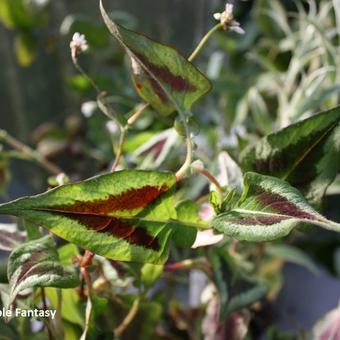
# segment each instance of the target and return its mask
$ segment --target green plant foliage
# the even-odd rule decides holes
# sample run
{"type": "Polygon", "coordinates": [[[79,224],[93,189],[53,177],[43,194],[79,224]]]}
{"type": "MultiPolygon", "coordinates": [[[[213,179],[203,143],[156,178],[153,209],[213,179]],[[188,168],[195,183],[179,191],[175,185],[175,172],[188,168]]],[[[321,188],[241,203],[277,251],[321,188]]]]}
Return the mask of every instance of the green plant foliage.
{"type": "Polygon", "coordinates": [[[266,247],[266,253],[277,258],[281,258],[286,261],[294,263],[300,265],[304,267],[314,274],[319,274],[319,269],[310,257],[305,253],[299,249],[295,247],[289,245],[281,244],[273,244],[266,247]]]}
{"type": "Polygon", "coordinates": [[[173,187],[175,183],[175,176],[170,173],[152,172],[132,170],[103,175],[80,183],[65,185],[36,196],[25,198],[0,206],[0,213],[16,215],[43,226],[62,238],[92,251],[98,254],[115,260],[145,262],[162,263],[167,258],[168,250],[167,244],[171,231],[166,225],[175,216],[171,194],[159,199],[161,195],[173,187]]]}
{"type": "MultiPolygon", "coordinates": [[[[203,226],[203,222],[198,216],[199,206],[192,201],[184,201],[179,203],[176,207],[177,215],[177,219],[183,222],[187,223],[202,224],[203,226]]],[[[172,238],[176,245],[184,247],[191,247],[195,240],[197,232],[197,229],[191,227],[187,227],[183,225],[179,225],[174,228],[174,232],[172,238]]]]}
{"type": "MultiPolygon", "coordinates": [[[[298,264],[317,276],[320,261],[335,274],[340,274],[339,221],[338,196],[340,192],[340,61],[339,56],[340,10],[337,0],[282,1],[276,0],[230,1],[219,9],[212,1],[177,1],[170,12],[165,1],[98,1],[0,0],[0,34],[0,55],[4,57],[0,74],[5,76],[0,96],[4,101],[0,135],[0,256],[0,267],[0,338],[43,340],[47,339],[84,340],[107,339],[221,339],[236,340],[308,338],[300,329],[290,336],[272,326],[273,316],[282,312],[275,300],[284,286],[287,272],[282,270],[286,262],[298,264]],[[16,309],[56,309],[55,319],[16,317],[4,324],[3,316],[7,308],[16,309]],[[162,40],[193,51],[187,58],[175,49],[135,31],[139,25],[162,40]],[[210,28],[199,40],[197,34],[207,24],[210,28]],[[30,195],[11,201],[12,197],[23,193],[30,195]],[[197,103],[211,88],[211,95],[197,103]],[[182,14],[187,22],[179,26],[182,14]],[[192,63],[197,61],[204,74],[192,63]],[[152,14],[151,3],[158,9],[152,14]],[[112,35],[117,44],[112,46],[112,35]]],[[[326,331],[335,329],[338,309],[328,315],[326,331]]]]}
{"type": "Polygon", "coordinates": [[[105,23],[111,33],[119,43],[125,50],[130,59],[134,85],[139,95],[157,111],[163,114],[169,114],[175,110],[186,112],[192,105],[199,98],[210,90],[210,83],[204,75],[197,70],[195,66],[188,61],[174,49],[154,41],[141,34],[128,30],[111,20],[100,1],[100,8],[105,23]]]}
{"type": "Polygon", "coordinates": [[[11,306],[20,292],[28,288],[39,287],[73,288],[79,285],[79,277],[77,273],[71,266],[67,267],[60,264],[54,242],[51,237],[48,236],[23,244],[14,250],[9,257],[8,268],[8,275],[10,291],[9,296],[8,306],[11,306]]]}
{"type": "Polygon", "coordinates": [[[268,285],[263,281],[249,277],[249,275],[238,268],[232,257],[228,256],[218,249],[213,255],[212,264],[215,280],[215,284],[218,290],[221,306],[221,319],[225,318],[233,312],[239,310],[252,304],[264,297],[268,291],[268,285]]]}
{"type": "Polygon", "coordinates": [[[232,210],[218,215],[212,222],[212,227],[219,231],[236,238],[240,240],[255,241],[266,241],[271,240],[285,236],[295,227],[302,222],[313,224],[331,230],[340,230],[340,224],[328,220],[313,209],[307,202],[297,189],[292,187],[286,182],[278,178],[252,173],[246,173],[244,181],[244,190],[239,200],[232,210]]]}
{"type": "Polygon", "coordinates": [[[336,108],[320,113],[307,119],[291,125],[286,128],[265,137],[249,149],[245,151],[241,158],[243,167],[245,171],[254,171],[266,175],[276,176],[285,180],[301,191],[310,203],[314,204],[318,204],[325,193],[327,188],[334,179],[340,168],[340,106],[336,108]]]}

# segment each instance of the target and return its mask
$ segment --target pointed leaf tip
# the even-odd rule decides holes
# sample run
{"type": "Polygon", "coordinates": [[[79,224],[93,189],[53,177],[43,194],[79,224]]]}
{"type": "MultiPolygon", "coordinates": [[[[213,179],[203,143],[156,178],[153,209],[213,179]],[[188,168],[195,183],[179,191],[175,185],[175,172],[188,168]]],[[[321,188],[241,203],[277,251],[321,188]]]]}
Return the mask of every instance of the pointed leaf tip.
{"type": "Polygon", "coordinates": [[[313,209],[307,202],[298,190],[292,187],[286,182],[278,178],[252,173],[246,173],[244,183],[244,190],[236,206],[229,211],[218,215],[212,222],[212,227],[223,233],[241,240],[252,241],[266,241],[271,240],[285,236],[295,227],[300,223],[308,223],[332,230],[340,232],[340,224],[328,220],[313,209]]]}
{"type": "Polygon", "coordinates": [[[39,195],[19,199],[0,206],[0,213],[14,215],[25,218],[36,225],[45,227],[58,236],[81,247],[103,256],[116,260],[127,261],[161,263],[166,260],[168,252],[168,240],[172,231],[167,225],[169,221],[176,217],[176,213],[172,199],[172,191],[176,181],[175,175],[167,172],[159,172],[136,170],[126,170],[104,175],[98,176],[82,182],[63,185],[39,195]]]}
{"type": "Polygon", "coordinates": [[[143,35],[120,26],[111,19],[104,8],[102,1],[100,1],[100,10],[105,23],[112,35],[124,49],[130,59],[133,82],[137,93],[157,111],[165,115],[169,114],[175,110],[185,112],[189,110],[193,103],[206,93],[210,91],[211,87],[210,81],[191,63],[173,48],[157,42],[143,35]]]}

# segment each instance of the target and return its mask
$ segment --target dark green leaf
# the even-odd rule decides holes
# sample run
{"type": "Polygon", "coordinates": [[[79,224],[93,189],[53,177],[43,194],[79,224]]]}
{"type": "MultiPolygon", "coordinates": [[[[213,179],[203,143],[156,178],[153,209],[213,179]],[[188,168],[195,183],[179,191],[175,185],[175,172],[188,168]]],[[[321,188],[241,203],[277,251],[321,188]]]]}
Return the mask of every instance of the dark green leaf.
{"type": "Polygon", "coordinates": [[[244,190],[239,200],[231,211],[218,215],[212,222],[212,227],[225,234],[241,240],[254,241],[264,241],[271,240],[285,236],[296,226],[301,222],[309,223],[340,232],[340,224],[328,220],[313,209],[307,202],[297,189],[292,187],[286,182],[278,178],[252,173],[246,173],[244,181],[244,190]]]}
{"type": "Polygon", "coordinates": [[[278,177],[285,180],[302,192],[310,203],[315,204],[319,203],[329,185],[334,179],[340,168],[340,106],[336,108],[323,112],[305,120],[301,121],[275,133],[268,135],[243,154],[242,158],[242,165],[245,171],[254,171],[259,173],[278,177]]]}
{"type": "Polygon", "coordinates": [[[163,114],[168,114],[175,111],[187,112],[194,102],[209,91],[211,86],[206,77],[192,64],[171,47],[161,44],[150,39],[143,35],[127,29],[119,25],[111,20],[100,1],[100,8],[104,21],[112,35],[125,50],[130,59],[134,85],[138,94],[156,110],[163,114]]]}

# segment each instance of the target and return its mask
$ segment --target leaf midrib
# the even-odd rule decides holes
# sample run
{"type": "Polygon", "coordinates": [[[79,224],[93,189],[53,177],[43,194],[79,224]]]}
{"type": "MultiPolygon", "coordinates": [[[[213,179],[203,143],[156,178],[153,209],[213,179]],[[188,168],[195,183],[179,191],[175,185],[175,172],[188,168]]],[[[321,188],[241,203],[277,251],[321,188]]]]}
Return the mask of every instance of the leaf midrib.
{"type": "Polygon", "coordinates": [[[292,173],[304,160],[310,153],[323,139],[326,135],[338,125],[338,121],[334,123],[319,137],[319,138],[302,153],[302,154],[293,164],[281,178],[284,180],[286,180],[292,173]]]}
{"type": "Polygon", "coordinates": [[[210,228],[208,223],[202,223],[186,222],[178,220],[172,219],[163,220],[159,219],[153,219],[145,218],[137,216],[130,216],[108,215],[97,214],[90,212],[80,212],[74,213],[76,212],[65,211],[52,209],[32,208],[27,209],[21,209],[24,211],[38,211],[45,212],[53,214],[65,214],[67,218],[73,219],[66,215],[73,215],[93,216],[107,218],[113,218],[121,220],[136,221],[140,222],[153,223],[165,224],[174,223],[182,226],[191,227],[198,229],[206,229],[210,228]]]}

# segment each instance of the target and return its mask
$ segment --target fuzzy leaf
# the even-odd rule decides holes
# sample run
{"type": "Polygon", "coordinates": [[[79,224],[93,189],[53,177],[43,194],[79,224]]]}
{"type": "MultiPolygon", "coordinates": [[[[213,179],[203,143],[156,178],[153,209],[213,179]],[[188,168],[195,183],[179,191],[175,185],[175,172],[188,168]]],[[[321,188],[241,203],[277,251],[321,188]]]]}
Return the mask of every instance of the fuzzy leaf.
{"type": "Polygon", "coordinates": [[[286,182],[278,178],[252,173],[247,173],[244,180],[244,190],[239,200],[236,205],[231,211],[218,215],[212,222],[212,227],[225,234],[236,238],[240,240],[253,241],[266,241],[271,240],[285,236],[295,227],[301,222],[309,223],[340,232],[340,224],[328,220],[314,210],[307,202],[297,189],[292,187],[286,182]]]}
{"type": "Polygon", "coordinates": [[[127,29],[114,22],[108,15],[103,6],[102,1],[100,1],[100,10],[105,23],[111,33],[121,46],[123,47],[130,59],[134,86],[139,95],[157,111],[165,115],[169,114],[175,110],[184,112],[190,109],[194,102],[209,91],[211,87],[209,80],[192,64],[188,61],[173,48],[159,43],[143,35],[127,29]]]}
{"type": "Polygon", "coordinates": [[[170,190],[177,181],[172,173],[131,170],[127,170],[99,176],[79,183],[63,185],[39,195],[20,199],[0,206],[0,214],[11,214],[24,218],[48,229],[55,234],[68,241],[95,253],[115,260],[158,263],[162,263],[166,260],[168,252],[168,241],[171,231],[167,226],[169,220],[176,217],[176,213],[170,190]]]}
{"type": "Polygon", "coordinates": [[[11,251],[20,244],[26,240],[26,233],[19,231],[16,224],[0,224],[0,250],[7,251],[11,251]]]}
{"type": "Polygon", "coordinates": [[[265,137],[242,155],[242,166],[245,171],[254,171],[263,174],[278,177],[285,180],[301,191],[310,203],[314,204],[318,204],[323,196],[327,188],[334,179],[340,168],[340,106],[324,112],[323,112],[265,137]]]}
{"type": "Polygon", "coordinates": [[[10,291],[8,305],[9,306],[13,303],[17,295],[23,290],[28,288],[39,287],[74,288],[79,284],[79,276],[70,265],[67,267],[60,264],[54,242],[50,236],[45,236],[43,238],[26,243],[15,249],[10,255],[8,263],[8,275],[10,291]]]}

